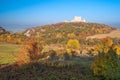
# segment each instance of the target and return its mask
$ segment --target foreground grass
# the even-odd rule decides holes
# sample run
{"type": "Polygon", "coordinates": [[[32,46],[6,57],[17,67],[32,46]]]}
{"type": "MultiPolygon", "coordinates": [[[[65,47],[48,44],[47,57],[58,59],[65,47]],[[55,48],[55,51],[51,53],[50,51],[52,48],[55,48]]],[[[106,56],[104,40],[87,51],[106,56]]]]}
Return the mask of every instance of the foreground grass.
{"type": "MultiPolygon", "coordinates": [[[[84,58],[79,58],[81,59],[75,58],[73,59],[74,61],[52,61],[48,60],[42,61],[36,63],[32,63],[21,65],[23,66],[18,66],[18,65],[14,63],[15,64],[5,65],[0,65],[0,80],[120,80],[120,78],[118,79],[106,79],[102,77],[98,77],[94,76],[90,68],[90,65],[86,65],[86,63],[84,63],[84,64],[80,62],[79,63],[75,63],[73,62],[77,60],[78,61],[86,61],[86,59],[84,58]]],[[[88,58],[89,61],[92,61],[91,58],[88,58]]]]}
{"type": "Polygon", "coordinates": [[[14,62],[15,60],[15,55],[17,54],[20,47],[20,45],[13,44],[7,43],[0,43],[0,64],[8,64],[9,62],[9,64],[14,62]]]}
{"type": "Polygon", "coordinates": [[[85,67],[80,64],[73,64],[70,62],[52,62],[48,61],[46,62],[41,62],[32,64],[28,64],[24,65],[21,67],[17,66],[16,64],[12,65],[7,65],[9,66],[3,67],[1,65],[0,73],[1,71],[0,76],[0,80],[97,80],[97,79],[95,76],[94,78],[89,68],[89,66],[85,67]]]}

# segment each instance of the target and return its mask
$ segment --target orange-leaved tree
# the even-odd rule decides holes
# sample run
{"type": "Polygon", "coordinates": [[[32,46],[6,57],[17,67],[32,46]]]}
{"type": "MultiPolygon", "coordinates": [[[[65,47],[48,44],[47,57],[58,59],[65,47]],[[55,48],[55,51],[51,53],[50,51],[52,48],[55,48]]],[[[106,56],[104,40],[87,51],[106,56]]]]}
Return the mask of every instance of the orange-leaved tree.
{"type": "Polygon", "coordinates": [[[41,55],[42,47],[42,46],[38,44],[38,42],[34,39],[27,41],[21,48],[20,52],[17,58],[19,64],[20,63],[21,64],[22,62],[22,64],[30,62],[37,62],[41,56],[42,54],[41,55]]]}

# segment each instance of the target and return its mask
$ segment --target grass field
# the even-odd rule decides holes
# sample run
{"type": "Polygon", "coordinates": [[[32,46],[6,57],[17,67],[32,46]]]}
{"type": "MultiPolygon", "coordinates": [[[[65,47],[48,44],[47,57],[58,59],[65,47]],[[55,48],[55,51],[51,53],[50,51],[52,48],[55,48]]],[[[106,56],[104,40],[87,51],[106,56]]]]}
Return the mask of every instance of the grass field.
{"type": "Polygon", "coordinates": [[[0,43],[0,64],[2,64],[13,63],[15,60],[15,58],[14,58],[17,53],[18,53],[20,46],[20,45],[13,44],[7,43],[0,43]]]}

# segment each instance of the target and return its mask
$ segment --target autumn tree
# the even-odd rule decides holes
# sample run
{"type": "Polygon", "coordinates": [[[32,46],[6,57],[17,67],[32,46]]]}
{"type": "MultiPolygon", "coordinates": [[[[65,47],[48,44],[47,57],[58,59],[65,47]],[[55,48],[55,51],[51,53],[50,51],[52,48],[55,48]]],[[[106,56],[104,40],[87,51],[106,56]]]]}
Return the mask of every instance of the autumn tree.
{"type": "Polygon", "coordinates": [[[70,33],[66,36],[69,38],[73,38],[72,39],[76,37],[75,33],[70,33]]]}
{"type": "Polygon", "coordinates": [[[101,41],[96,45],[95,46],[95,50],[97,50],[97,52],[102,52],[107,53],[109,49],[113,44],[113,41],[108,37],[106,38],[101,39],[101,41]]]}
{"type": "Polygon", "coordinates": [[[116,50],[117,55],[119,55],[120,57],[120,46],[116,45],[114,45],[113,49],[116,50]]]}
{"type": "Polygon", "coordinates": [[[30,40],[25,43],[22,47],[20,52],[22,53],[19,53],[18,58],[18,63],[25,62],[37,62],[41,56],[42,54],[41,55],[42,48],[38,43],[37,41],[33,39],[34,40],[30,40]]]}
{"type": "Polygon", "coordinates": [[[81,49],[80,48],[80,44],[78,40],[74,39],[72,41],[72,39],[68,41],[67,44],[67,52],[70,53],[77,53],[77,50],[81,49]]]}
{"type": "Polygon", "coordinates": [[[107,53],[105,52],[99,52],[99,53],[95,58],[91,66],[91,68],[93,72],[94,75],[100,77],[104,79],[102,80],[111,80],[109,79],[113,80],[117,80],[117,78],[118,78],[120,73],[120,69],[118,55],[117,55],[115,50],[111,47],[110,48],[107,53]]]}
{"type": "Polygon", "coordinates": [[[63,37],[62,33],[57,33],[56,36],[56,38],[61,39],[63,37]]]}
{"type": "Polygon", "coordinates": [[[119,63],[118,55],[117,51],[119,50],[115,50],[118,48],[115,48],[115,46],[110,38],[105,38],[101,40],[101,42],[97,44],[96,48],[98,52],[98,55],[96,55],[94,60],[91,66],[91,68],[93,72],[94,75],[97,76],[104,78],[104,80],[105,80],[108,79],[106,80],[113,79],[111,80],[116,79],[117,79],[119,74],[120,74],[120,67],[118,61],[119,63]]]}
{"type": "Polygon", "coordinates": [[[8,34],[6,38],[7,38],[7,42],[11,42],[12,40],[12,35],[8,34]]]}

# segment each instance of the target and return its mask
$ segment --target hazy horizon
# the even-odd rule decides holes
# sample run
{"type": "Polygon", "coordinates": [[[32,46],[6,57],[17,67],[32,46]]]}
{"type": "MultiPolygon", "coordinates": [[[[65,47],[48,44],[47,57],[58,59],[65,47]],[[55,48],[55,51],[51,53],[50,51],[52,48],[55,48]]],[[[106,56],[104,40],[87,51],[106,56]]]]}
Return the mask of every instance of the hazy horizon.
{"type": "MultiPolygon", "coordinates": [[[[0,25],[2,27],[8,31],[17,32],[25,30],[29,28],[40,26],[48,25],[46,24],[42,24],[40,25],[0,25]]],[[[105,24],[107,25],[115,27],[120,28],[120,24],[105,24]]],[[[57,24],[55,23],[47,23],[50,24],[57,24]]],[[[101,23],[99,24],[103,24],[105,23],[101,23]]],[[[59,23],[59,22],[58,21],[58,23],[59,23]]],[[[94,23],[94,22],[93,21],[93,23],[94,23]]]]}
{"type": "Polygon", "coordinates": [[[105,24],[115,26],[120,27],[120,15],[119,17],[120,11],[119,12],[120,6],[120,0],[73,0],[35,0],[0,0],[0,26],[4,27],[4,28],[9,30],[17,29],[21,29],[38,26],[49,24],[52,24],[65,21],[66,20],[70,20],[75,16],[81,16],[81,17],[86,19],[87,22],[93,22],[105,24]]]}

